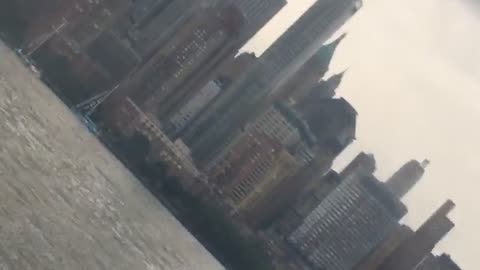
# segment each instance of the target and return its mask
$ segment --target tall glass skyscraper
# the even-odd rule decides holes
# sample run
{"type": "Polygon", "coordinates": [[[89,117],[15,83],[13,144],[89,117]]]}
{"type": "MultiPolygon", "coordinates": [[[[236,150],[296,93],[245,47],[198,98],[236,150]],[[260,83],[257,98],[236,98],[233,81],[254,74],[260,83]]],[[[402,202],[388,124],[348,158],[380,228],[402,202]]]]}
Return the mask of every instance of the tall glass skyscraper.
{"type": "Polygon", "coordinates": [[[337,30],[351,17],[352,17],[361,6],[361,0],[318,0],[310,9],[287,30],[260,58],[257,66],[253,68],[242,78],[220,96],[197,120],[192,126],[185,130],[182,137],[192,149],[195,157],[202,160],[211,158],[218,150],[232,135],[252,114],[253,109],[280,83],[291,75],[315,53],[327,40],[337,30]]]}
{"type": "Polygon", "coordinates": [[[355,174],[351,174],[313,211],[306,217],[301,225],[288,237],[288,241],[294,246],[315,269],[348,270],[360,262],[363,257],[367,255],[394,229],[398,222],[407,212],[406,207],[379,181],[372,176],[362,176],[357,178],[355,174]]]}

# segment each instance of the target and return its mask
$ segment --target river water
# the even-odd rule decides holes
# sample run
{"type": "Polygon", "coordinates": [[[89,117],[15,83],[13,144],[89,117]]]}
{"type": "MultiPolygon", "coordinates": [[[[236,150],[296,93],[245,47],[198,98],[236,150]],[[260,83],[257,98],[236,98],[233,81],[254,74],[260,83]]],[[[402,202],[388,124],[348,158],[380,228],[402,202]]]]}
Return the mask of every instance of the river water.
{"type": "Polygon", "coordinates": [[[22,65],[13,53],[0,43],[0,270],[28,270],[32,269],[89,270],[99,269],[120,270],[215,270],[223,268],[141,184],[89,133],[60,101],[22,65]]]}

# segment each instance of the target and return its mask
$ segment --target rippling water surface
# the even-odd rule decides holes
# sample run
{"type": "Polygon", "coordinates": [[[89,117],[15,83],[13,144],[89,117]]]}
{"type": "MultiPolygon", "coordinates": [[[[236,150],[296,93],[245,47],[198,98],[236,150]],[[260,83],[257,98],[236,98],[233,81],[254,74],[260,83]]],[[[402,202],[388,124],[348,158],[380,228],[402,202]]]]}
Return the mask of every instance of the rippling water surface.
{"type": "Polygon", "coordinates": [[[50,91],[25,69],[14,55],[0,43],[0,270],[58,269],[73,270],[81,269],[138,270],[212,270],[223,269],[209,253],[175,220],[173,216],[142,187],[138,182],[75,118],[68,110],[50,91]]]}

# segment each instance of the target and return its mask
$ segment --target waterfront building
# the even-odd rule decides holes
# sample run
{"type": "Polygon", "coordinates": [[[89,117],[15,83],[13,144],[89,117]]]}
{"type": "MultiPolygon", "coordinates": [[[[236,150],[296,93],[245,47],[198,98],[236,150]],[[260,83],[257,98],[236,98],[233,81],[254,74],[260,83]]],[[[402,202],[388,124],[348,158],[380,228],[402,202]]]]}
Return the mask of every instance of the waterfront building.
{"type": "Polygon", "coordinates": [[[319,0],[303,15],[259,58],[258,64],[233,85],[213,104],[188,129],[183,132],[182,137],[187,144],[192,148],[193,154],[197,160],[209,159],[218,152],[218,148],[224,147],[226,141],[231,140],[238,128],[243,125],[255,114],[259,103],[267,97],[283,79],[287,79],[317,51],[338,28],[346,22],[361,6],[361,1],[351,0],[334,1],[330,0],[319,0]]]}
{"type": "Polygon", "coordinates": [[[454,228],[454,223],[448,218],[448,214],[454,209],[455,205],[451,200],[448,200],[417,230],[413,236],[409,238],[400,245],[397,248],[377,270],[412,270],[426,257],[443,238],[448,232],[454,228]]]}
{"type": "Polygon", "coordinates": [[[395,227],[398,222],[407,212],[406,208],[382,183],[372,176],[357,177],[350,175],[306,217],[302,223],[288,238],[289,243],[316,269],[347,270],[355,266],[377,246],[395,227]]]}

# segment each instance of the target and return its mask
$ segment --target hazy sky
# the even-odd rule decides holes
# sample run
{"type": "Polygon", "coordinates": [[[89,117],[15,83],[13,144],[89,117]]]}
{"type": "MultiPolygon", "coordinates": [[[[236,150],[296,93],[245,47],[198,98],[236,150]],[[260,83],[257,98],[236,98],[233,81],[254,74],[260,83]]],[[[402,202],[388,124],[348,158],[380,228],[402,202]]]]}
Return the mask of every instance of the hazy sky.
{"type": "MultiPolygon", "coordinates": [[[[476,270],[480,267],[478,263],[480,236],[480,165],[480,49],[480,14],[474,6],[475,0],[365,0],[364,7],[344,29],[350,34],[337,51],[332,68],[333,73],[350,67],[338,94],[347,98],[359,111],[357,142],[346,151],[338,162],[340,167],[361,150],[374,153],[377,159],[378,176],[383,179],[389,176],[407,160],[429,158],[432,163],[422,181],[405,199],[411,209],[406,221],[415,228],[449,197],[457,203],[457,207],[451,217],[458,226],[438,248],[438,252],[448,252],[466,270],[476,270]]],[[[246,47],[260,53],[315,0],[290,0],[290,4],[246,47]]]]}

